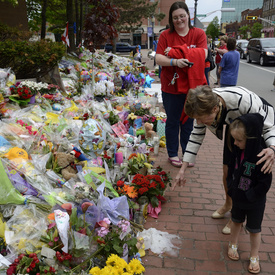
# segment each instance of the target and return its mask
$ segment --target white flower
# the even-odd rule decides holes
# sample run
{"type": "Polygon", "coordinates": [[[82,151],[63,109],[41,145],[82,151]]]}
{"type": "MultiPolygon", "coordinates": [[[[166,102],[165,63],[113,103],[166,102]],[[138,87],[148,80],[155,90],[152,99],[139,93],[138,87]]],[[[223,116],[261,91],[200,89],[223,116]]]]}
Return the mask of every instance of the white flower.
{"type": "Polygon", "coordinates": [[[97,95],[104,95],[102,96],[106,95],[106,86],[104,82],[105,81],[101,81],[96,83],[95,84],[95,90],[94,94],[97,95]]]}

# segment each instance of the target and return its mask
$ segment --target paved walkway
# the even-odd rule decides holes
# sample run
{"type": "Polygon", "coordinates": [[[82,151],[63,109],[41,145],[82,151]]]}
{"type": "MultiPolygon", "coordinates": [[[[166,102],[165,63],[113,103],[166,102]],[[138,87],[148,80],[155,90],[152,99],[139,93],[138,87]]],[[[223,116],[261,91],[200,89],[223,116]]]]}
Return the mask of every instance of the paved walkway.
{"type": "MultiPolygon", "coordinates": [[[[229,239],[229,235],[224,235],[220,232],[226,224],[230,216],[229,212],[224,219],[215,220],[211,218],[211,214],[220,206],[223,204],[225,197],[222,184],[222,149],[223,143],[208,131],[205,140],[198,154],[195,167],[187,169],[187,182],[185,187],[177,187],[175,191],[171,191],[169,187],[165,194],[167,202],[162,205],[162,209],[158,219],[148,218],[144,226],[147,230],[152,227],[158,230],[178,235],[180,239],[178,243],[179,250],[177,251],[176,256],[167,255],[154,255],[151,251],[147,251],[143,260],[146,270],[145,275],[185,275],[242,274],[251,274],[247,272],[250,247],[249,234],[242,230],[239,242],[239,247],[240,261],[231,261],[227,256],[227,248],[229,239]]],[[[275,192],[275,188],[273,184],[268,194],[267,204],[264,219],[262,226],[262,243],[260,249],[261,274],[275,274],[275,200],[274,196],[275,192]]],[[[173,178],[179,170],[168,163],[166,149],[160,149],[159,155],[156,158],[155,166],[159,165],[166,171],[170,171],[173,178]]],[[[153,61],[144,59],[149,68],[153,66],[153,61]]],[[[275,175],[275,165],[272,173],[275,175]]]]}

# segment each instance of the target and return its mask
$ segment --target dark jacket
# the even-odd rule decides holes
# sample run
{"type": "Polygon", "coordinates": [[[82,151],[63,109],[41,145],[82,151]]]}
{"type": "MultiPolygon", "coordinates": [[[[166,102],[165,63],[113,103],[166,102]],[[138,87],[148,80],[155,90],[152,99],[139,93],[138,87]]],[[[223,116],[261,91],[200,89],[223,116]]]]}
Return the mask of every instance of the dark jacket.
{"type": "Polygon", "coordinates": [[[263,118],[260,114],[257,113],[253,114],[246,114],[236,118],[243,122],[246,128],[248,138],[246,142],[246,146],[244,150],[244,157],[241,161],[242,150],[233,144],[235,142],[231,136],[231,143],[234,157],[231,160],[228,167],[228,176],[227,180],[228,190],[228,194],[232,199],[234,205],[243,209],[252,209],[265,204],[266,200],[266,194],[271,186],[272,178],[272,174],[268,173],[264,174],[261,169],[264,164],[256,165],[256,163],[260,158],[256,155],[264,149],[264,144],[262,136],[263,122],[263,118]]]}

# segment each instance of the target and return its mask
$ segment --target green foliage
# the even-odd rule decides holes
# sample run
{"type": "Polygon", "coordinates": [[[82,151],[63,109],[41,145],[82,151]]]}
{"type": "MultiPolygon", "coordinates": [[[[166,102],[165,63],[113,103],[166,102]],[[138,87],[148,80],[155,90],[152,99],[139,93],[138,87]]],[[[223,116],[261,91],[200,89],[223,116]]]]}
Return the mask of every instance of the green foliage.
{"type": "Polygon", "coordinates": [[[132,31],[136,29],[141,26],[143,17],[144,18],[155,16],[157,20],[162,20],[165,16],[166,15],[162,13],[158,14],[155,11],[157,7],[158,3],[158,0],[154,3],[144,0],[133,1],[131,0],[111,0],[111,1],[119,10],[120,17],[118,22],[116,25],[117,30],[120,31],[124,30],[127,31],[132,31]]]}
{"type": "Polygon", "coordinates": [[[247,24],[246,26],[242,26],[239,30],[240,33],[243,39],[248,39],[248,33],[250,30],[250,28],[247,24]]]}
{"type": "Polygon", "coordinates": [[[251,30],[251,34],[252,38],[256,38],[261,37],[261,30],[263,27],[261,23],[257,22],[255,23],[254,23],[251,30]]]}
{"type": "Polygon", "coordinates": [[[112,5],[108,0],[89,0],[88,2],[90,3],[92,8],[88,14],[87,14],[84,26],[84,44],[87,48],[93,52],[97,48],[101,45],[105,43],[107,39],[114,39],[117,35],[117,31],[114,26],[117,21],[119,17],[119,13],[117,8],[112,5]]]}
{"type": "Polygon", "coordinates": [[[213,40],[217,37],[219,36],[220,29],[219,26],[219,21],[217,15],[208,26],[206,32],[207,35],[211,35],[211,36],[213,40]]]}
{"type": "Polygon", "coordinates": [[[55,67],[64,55],[66,50],[65,46],[61,43],[54,42],[47,40],[43,40],[35,42],[23,41],[15,41],[7,40],[0,43],[0,67],[2,68],[11,67],[15,74],[17,78],[34,78],[40,77],[46,74],[55,67]]]}
{"type": "MultiPolygon", "coordinates": [[[[50,26],[49,31],[54,33],[59,34],[63,33],[66,22],[67,21],[66,16],[66,1],[58,0],[52,0],[47,2],[46,19],[50,26]]],[[[41,16],[43,0],[26,0],[27,14],[28,18],[28,22],[29,28],[33,31],[39,31],[42,23],[42,19],[41,16]]]]}
{"type": "Polygon", "coordinates": [[[0,41],[3,41],[8,39],[13,40],[21,40],[28,39],[31,37],[31,33],[30,32],[22,31],[15,27],[11,27],[7,25],[0,22],[0,41]]]}
{"type": "Polygon", "coordinates": [[[1,0],[1,2],[8,2],[14,5],[14,6],[18,5],[18,0],[1,0]]]}

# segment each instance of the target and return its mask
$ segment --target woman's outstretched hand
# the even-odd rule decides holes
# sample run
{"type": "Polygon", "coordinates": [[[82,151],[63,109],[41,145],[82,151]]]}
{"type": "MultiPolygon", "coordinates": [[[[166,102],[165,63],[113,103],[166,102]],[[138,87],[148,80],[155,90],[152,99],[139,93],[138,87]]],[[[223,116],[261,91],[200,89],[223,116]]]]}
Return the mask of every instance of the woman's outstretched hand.
{"type": "Polygon", "coordinates": [[[262,172],[266,173],[270,173],[272,171],[272,167],[274,162],[274,157],[275,153],[272,149],[268,148],[264,148],[257,156],[259,157],[263,157],[255,164],[257,165],[265,161],[265,162],[261,170],[262,172]]]}
{"type": "Polygon", "coordinates": [[[180,170],[172,182],[172,184],[171,188],[173,192],[175,188],[177,187],[175,186],[184,186],[186,182],[185,175],[185,171],[188,165],[188,163],[187,162],[183,162],[182,167],[181,166],[180,170]]]}

